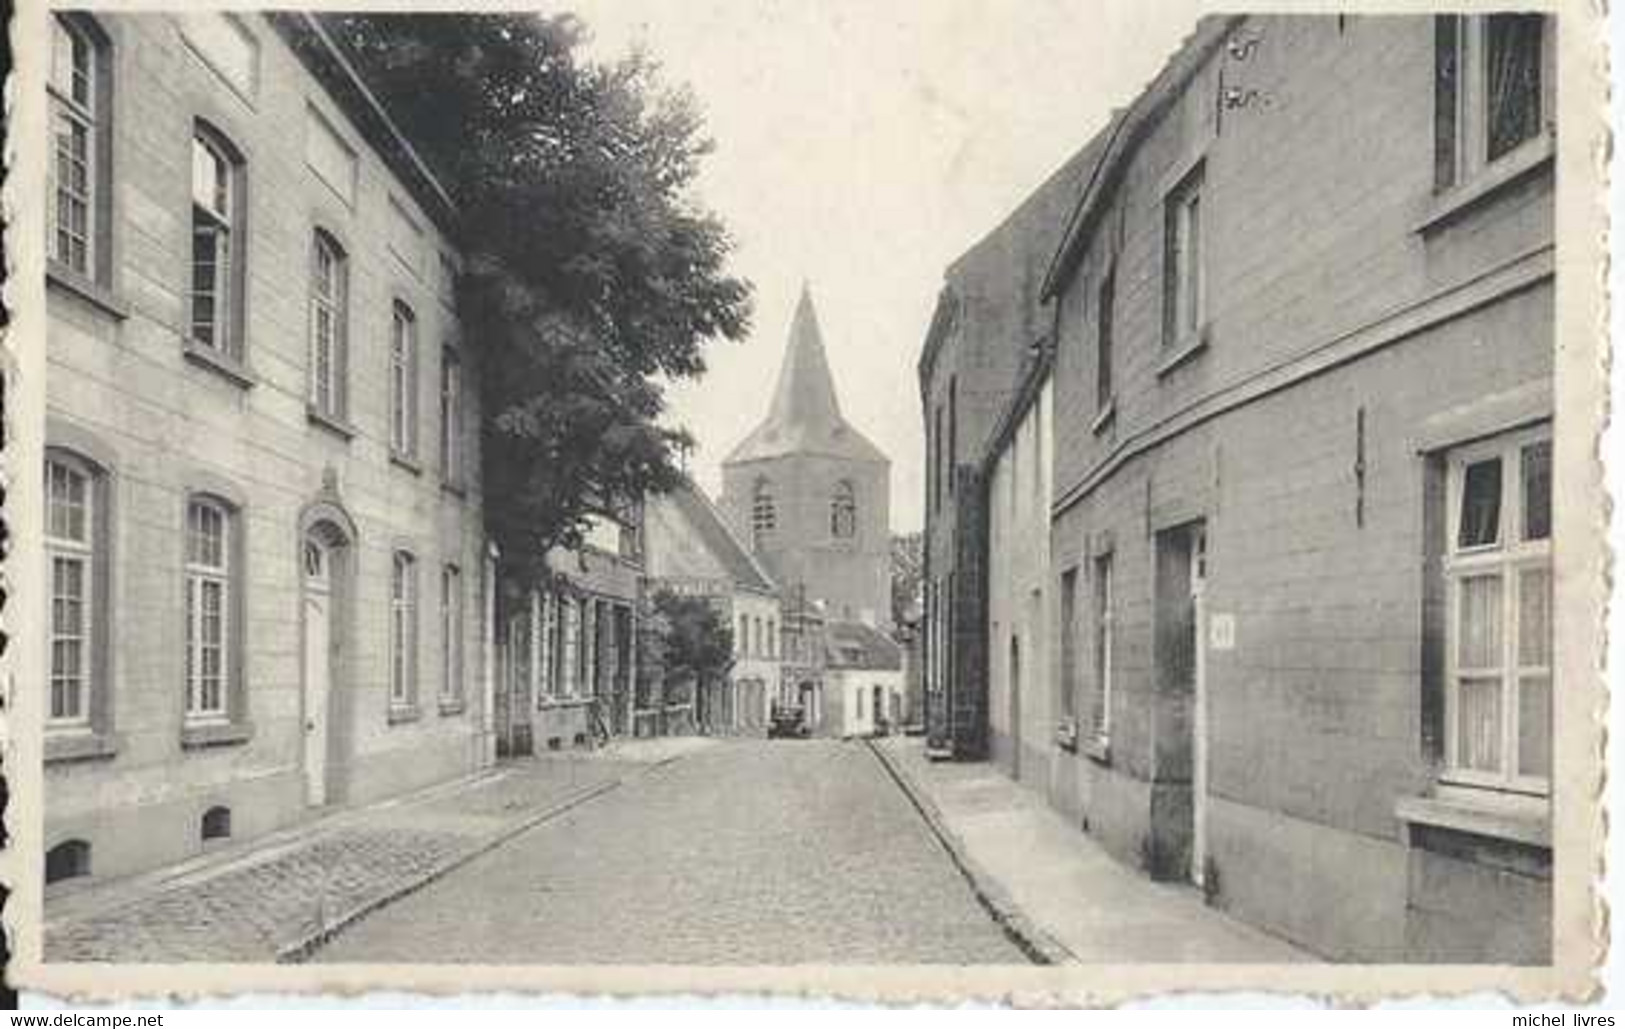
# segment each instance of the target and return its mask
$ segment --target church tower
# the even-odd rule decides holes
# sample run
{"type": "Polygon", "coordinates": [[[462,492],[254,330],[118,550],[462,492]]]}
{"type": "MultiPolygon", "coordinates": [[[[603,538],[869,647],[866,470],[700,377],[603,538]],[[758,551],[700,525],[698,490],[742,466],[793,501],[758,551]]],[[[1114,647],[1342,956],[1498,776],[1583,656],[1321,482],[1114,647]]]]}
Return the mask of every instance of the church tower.
{"type": "Polygon", "coordinates": [[[807,601],[823,600],[829,619],[863,621],[882,627],[890,627],[889,458],[842,417],[809,289],[804,286],[792,323],[789,340],[767,417],[724,460],[722,508],[739,538],[746,541],[789,596],[804,589],[807,601]]]}

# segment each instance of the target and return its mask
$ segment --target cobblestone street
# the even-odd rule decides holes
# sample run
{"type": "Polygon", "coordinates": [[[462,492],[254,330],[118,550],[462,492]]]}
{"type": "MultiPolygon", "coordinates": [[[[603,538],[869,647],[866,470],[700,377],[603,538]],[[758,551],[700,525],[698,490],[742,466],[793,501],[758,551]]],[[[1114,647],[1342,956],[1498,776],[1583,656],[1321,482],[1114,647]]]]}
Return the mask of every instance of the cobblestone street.
{"type": "Polygon", "coordinates": [[[313,956],[328,962],[643,963],[686,964],[909,963],[1023,963],[1027,960],[986,913],[931,831],[870,751],[857,742],[756,740],[723,743],[657,769],[515,837],[423,889],[357,922],[313,956]]]}

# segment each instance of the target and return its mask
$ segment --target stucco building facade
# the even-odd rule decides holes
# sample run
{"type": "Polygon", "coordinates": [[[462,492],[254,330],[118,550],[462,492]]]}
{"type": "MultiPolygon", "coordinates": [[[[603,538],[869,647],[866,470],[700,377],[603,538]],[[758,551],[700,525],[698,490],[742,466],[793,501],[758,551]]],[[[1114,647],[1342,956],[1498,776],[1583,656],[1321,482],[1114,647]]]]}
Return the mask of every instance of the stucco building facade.
{"type": "Polygon", "coordinates": [[[459,259],[446,232],[453,213],[447,196],[314,20],[304,15],[126,14],[51,14],[53,161],[47,288],[46,575],[49,592],[45,788],[47,879],[123,874],[177,860],[219,840],[258,836],[330,805],[360,803],[473,771],[494,755],[487,691],[491,563],[482,528],[478,448],[477,346],[460,336],[452,289],[459,259]]]}
{"type": "MultiPolygon", "coordinates": [[[[1551,939],[1551,717],[1564,685],[1554,679],[1551,645],[1553,287],[1554,25],[1538,14],[1469,17],[1269,16],[1205,19],[1148,88],[1095,140],[1100,165],[1075,196],[1036,300],[1053,328],[1048,675],[1037,679],[992,669],[992,751],[1116,857],[1158,878],[1192,883],[1214,904],[1333,959],[1545,963],[1551,939]],[[1056,729],[1042,750],[1015,749],[1014,730],[1047,704],[1056,729]]],[[[1031,561],[995,526],[989,558],[1016,589],[1031,561]]],[[[1010,441],[988,457],[995,480],[1020,447],[1010,441]]],[[[988,597],[989,621],[1012,620],[1011,598],[988,597]]]]}

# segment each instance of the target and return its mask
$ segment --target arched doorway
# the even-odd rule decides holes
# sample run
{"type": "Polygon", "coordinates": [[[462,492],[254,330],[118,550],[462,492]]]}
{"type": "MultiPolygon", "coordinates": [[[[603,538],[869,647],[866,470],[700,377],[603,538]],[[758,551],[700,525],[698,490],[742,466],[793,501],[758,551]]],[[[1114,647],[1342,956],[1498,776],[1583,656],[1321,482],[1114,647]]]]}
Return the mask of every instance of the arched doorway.
{"type": "Polygon", "coordinates": [[[342,645],[346,620],[343,615],[351,546],[351,534],[333,518],[311,519],[301,535],[299,547],[302,705],[302,758],[307,806],[322,806],[334,799],[335,694],[342,679],[342,645]]]}

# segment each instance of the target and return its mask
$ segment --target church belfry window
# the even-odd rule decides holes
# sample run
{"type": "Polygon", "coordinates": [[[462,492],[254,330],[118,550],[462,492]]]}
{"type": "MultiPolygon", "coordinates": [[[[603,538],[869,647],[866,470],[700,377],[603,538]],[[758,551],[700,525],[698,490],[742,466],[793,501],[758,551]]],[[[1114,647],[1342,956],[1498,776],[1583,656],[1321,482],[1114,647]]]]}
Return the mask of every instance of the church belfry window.
{"type": "Polygon", "coordinates": [[[832,538],[841,539],[850,539],[856,536],[856,505],[854,489],[850,482],[844,480],[836,484],[832,497],[830,507],[830,530],[832,538]]]}
{"type": "Polygon", "coordinates": [[[760,549],[770,541],[776,528],[776,509],[774,497],[769,483],[764,479],[758,481],[753,491],[751,513],[752,540],[754,548],[760,549]]]}

